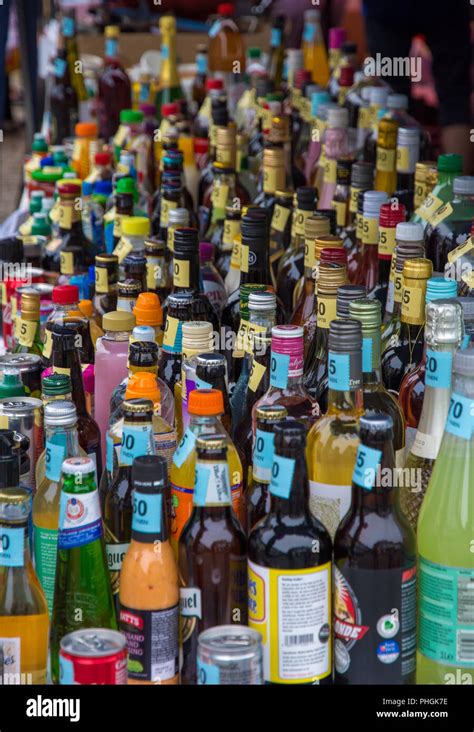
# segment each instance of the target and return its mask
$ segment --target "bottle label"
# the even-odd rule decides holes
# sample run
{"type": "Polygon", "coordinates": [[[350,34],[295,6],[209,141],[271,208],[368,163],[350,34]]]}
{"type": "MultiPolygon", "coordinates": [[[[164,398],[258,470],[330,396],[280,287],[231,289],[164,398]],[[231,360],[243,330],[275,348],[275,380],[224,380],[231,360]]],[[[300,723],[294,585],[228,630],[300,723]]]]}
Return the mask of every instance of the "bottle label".
{"type": "Polygon", "coordinates": [[[439,198],[430,193],[426,197],[423,203],[420,207],[415,210],[415,214],[424,220],[428,222],[440,207],[443,206],[443,201],[439,198]]]}
{"type": "Polygon", "coordinates": [[[118,51],[118,42],[117,38],[105,38],[105,56],[109,58],[116,58],[118,51]]]}
{"type": "Polygon", "coordinates": [[[474,400],[453,392],[451,396],[449,411],[445,429],[449,433],[466,440],[470,440],[473,432],[474,420],[474,400]]]}
{"type": "Polygon", "coordinates": [[[364,489],[371,491],[375,485],[377,474],[382,458],[382,450],[374,449],[359,443],[352,480],[355,484],[364,489]]]}
{"type": "Polygon", "coordinates": [[[344,227],[346,221],[347,201],[342,201],[333,199],[331,202],[331,206],[336,212],[336,223],[338,227],[344,227]]]}
{"type": "Polygon", "coordinates": [[[61,493],[60,502],[58,549],[70,549],[83,546],[102,538],[102,520],[98,493],[97,488],[89,493],[75,494],[69,494],[63,489],[61,493]]]}
{"type": "Polygon", "coordinates": [[[174,454],[173,458],[173,462],[176,466],[180,469],[184,462],[194,449],[196,441],[196,436],[190,428],[188,427],[181,440],[174,454]]]}
{"type": "Polygon", "coordinates": [[[434,215],[430,218],[429,223],[433,229],[440,225],[446,218],[452,214],[453,210],[451,203],[448,202],[439,208],[434,215]]]}
{"type": "Polygon", "coordinates": [[[23,683],[21,669],[21,637],[0,637],[0,647],[3,653],[2,666],[2,684],[7,685],[19,685],[23,683]]]}
{"type": "Polygon", "coordinates": [[[337,305],[335,297],[325,297],[319,296],[317,299],[317,326],[328,330],[331,322],[337,318],[337,305]]]}
{"type": "Polygon", "coordinates": [[[66,275],[74,275],[74,256],[73,252],[65,251],[60,252],[60,270],[61,274],[66,275]]]}
{"type": "Polygon", "coordinates": [[[282,570],[263,567],[248,561],[249,626],[262,635],[263,649],[264,678],[266,682],[293,684],[314,684],[332,674],[331,635],[332,614],[331,609],[331,562],[308,569],[282,570]]]}
{"type": "Polygon", "coordinates": [[[45,474],[48,479],[58,483],[61,477],[62,465],[63,462],[66,457],[66,434],[55,433],[46,443],[45,452],[45,474]]]}
{"type": "Polygon", "coordinates": [[[357,211],[358,194],[360,193],[362,189],[356,188],[351,186],[350,188],[349,207],[349,211],[352,213],[356,213],[357,211]]]}
{"type": "Polygon", "coordinates": [[[360,351],[350,354],[342,354],[329,351],[328,362],[328,382],[329,388],[338,391],[353,391],[361,388],[362,384],[361,374],[362,370],[362,354],[360,351]]]}
{"type": "Polygon", "coordinates": [[[57,529],[49,529],[34,525],[34,548],[35,568],[47,600],[48,607],[51,615],[53,606],[56,568],[58,533],[57,529]]]}
{"type": "Polygon", "coordinates": [[[256,433],[253,455],[253,475],[255,479],[266,483],[270,483],[272,470],[272,465],[274,453],[274,433],[261,430],[257,428],[256,433]]]}
{"type": "Polygon", "coordinates": [[[474,249],[474,241],[473,237],[469,237],[465,242],[449,252],[447,256],[449,263],[451,264],[457,261],[459,258],[468,254],[474,249]]]}
{"type": "Polygon", "coordinates": [[[404,322],[415,325],[420,325],[424,323],[425,317],[425,289],[418,287],[410,287],[404,286],[402,294],[401,317],[404,322]]]}
{"type": "Polygon", "coordinates": [[[187,618],[195,618],[202,619],[202,613],[201,590],[196,587],[180,587],[180,616],[187,618]]]}
{"type": "Polygon", "coordinates": [[[99,267],[95,266],[95,291],[98,293],[109,293],[108,273],[106,267],[99,267]]]}
{"type": "Polygon", "coordinates": [[[453,355],[451,352],[440,352],[427,349],[426,356],[426,372],[425,381],[426,385],[435,388],[442,388],[451,389],[451,379],[453,355]]]}
{"type": "Polygon", "coordinates": [[[293,459],[278,455],[274,455],[272,464],[271,473],[270,490],[271,494],[284,499],[289,499],[295,466],[295,460],[293,459]]]}
{"type": "Polygon", "coordinates": [[[415,672],[416,635],[416,567],[411,563],[403,568],[369,570],[350,567],[346,560],[343,567],[335,567],[334,622],[335,643],[334,648],[335,671],[339,680],[354,684],[402,684],[406,676],[415,672]]]}
{"type": "Polygon", "coordinates": [[[424,459],[435,460],[438,454],[441,442],[442,436],[441,434],[427,434],[423,433],[418,430],[411,448],[411,453],[416,456],[424,459]]]}
{"type": "Polygon", "coordinates": [[[378,219],[362,216],[362,243],[370,245],[377,245],[379,240],[378,219]]]}
{"type": "Polygon", "coordinates": [[[277,204],[274,208],[271,224],[271,228],[279,232],[284,232],[286,226],[291,212],[289,208],[277,204]]]}
{"type": "Polygon", "coordinates": [[[172,679],[178,674],[179,605],[161,610],[139,610],[122,606],[120,612],[120,628],[127,640],[128,656],[128,675],[130,679],[159,683],[172,679]]]}
{"type": "MultiPolygon", "coordinates": [[[[109,571],[119,573],[121,570],[124,558],[130,545],[129,543],[106,543],[106,554],[109,571]]],[[[113,590],[115,594],[114,587],[113,590]]]]}
{"type": "Polygon", "coordinates": [[[163,498],[161,494],[153,494],[143,493],[135,489],[133,492],[133,504],[132,531],[149,534],[160,534],[162,529],[161,523],[162,511],[162,502],[163,498]]]}
{"type": "Polygon", "coordinates": [[[49,359],[51,358],[53,342],[52,335],[51,331],[45,328],[44,335],[43,357],[49,359]]]}
{"type": "Polygon", "coordinates": [[[213,506],[230,505],[231,501],[230,484],[228,466],[227,462],[205,463],[197,460],[196,467],[196,475],[193,500],[195,506],[213,506]]]}
{"type": "Polygon", "coordinates": [[[416,159],[413,155],[413,162],[411,162],[410,147],[406,146],[398,146],[396,153],[396,168],[397,172],[402,173],[413,173],[414,171],[416,159]]]}
{"type": "Polygon", "coordinates": [[[25,530],[24,526],[12,528],[8,527],[0,527],[0,566],[7,567],[24,567],[24,552],[25,530]]]}
{"type": "Polygon", "coordinates": [[[113,251],[113,254],[117,256],[120,264],[124,260],[133,249],[133,243],[126,237],[121,237],[119,241],[113,251]]]}
{"type": "Polygon", "coordinates": [[[310,210],[297,209],[294,221],[295,228],[294,232],[296,236],[304,237],[305,222],[307,218],[313,215],[313,212],[310,210]]]}
{"type": "Polygon", "coordinates": [[[241,272],[248,273],[249,271],[249,246],[242,243],[240,245],[240,266],[241,272]]]}
{"type": "Polygon", "coordinates": [[[263,189],[264,193],[270,194],[274,195],[277,190],[281,190],[285,188],[285,167],[273,167],[265,166],[263,172],[263,189]]]}
{"type": "Polygon", "coordinates": [[[472,669],[473,657],[474,620],[473,612],[474,598],[474,569],[444,566],[430,561],[420,555],[419,560],[419,614],[418,643],[419,651],[426,657],[443,665],[468,667],[472,669]]]}
{"type": "Polygon", "coordinates": [[[341,520],[348,511],[351,505],[352,485],[336,485],[310,480],[310,508],[313,515],[321,521],[330,534],[332,539],[334,539],[335,534],[341,520]]]}
{"type": "Polygon", "coordinates": [[[379,229],[378,255],[379,259],[391,260],[396,244],[396,239],[395,237],[396,227],[384,227],[380,226],[379,229]]]}
{"type": "Polygon", "coordinates": [[[135,458],[145,455],[150,455],[154,453],[154,444],[152,427],[148,425],[137,426],[128,425],[124,425],[120,455],[120,465],[131,466],[135,458]]]}
{"type": "Polygon", "coordinates": [[[173,264],[173,284],[175,287],[179,287],[190,288],[190,264],[189,260],[179,260],[174,257],[173,264]]]}
{"type": "Polygon", "coordinates": [[[391,173],[389,172],[395,171],[396,163],[396,149],[385,149],[378,146],[376,156],[376,169],[379,171],[386,172],[391,173]]]}
{"type": "Polygon", "coordinates": [[[73,208],[72,203],[70,204],[60,203],[58,210],[58,223],[60,228],[65,230],[69,230],[72,228],[73,212],[73,208]]]}

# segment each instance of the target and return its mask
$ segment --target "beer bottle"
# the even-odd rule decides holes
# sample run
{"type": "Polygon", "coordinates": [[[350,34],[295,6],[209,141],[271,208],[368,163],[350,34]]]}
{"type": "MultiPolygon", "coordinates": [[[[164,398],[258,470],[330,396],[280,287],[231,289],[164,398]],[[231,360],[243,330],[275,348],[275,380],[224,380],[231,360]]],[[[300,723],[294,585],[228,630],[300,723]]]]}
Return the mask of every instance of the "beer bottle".
{"type": "Polygon", "coordinates": [[[260,632],[264,639],[264,673],[266,682],[284,684],[331,683],[332,670],[331,617],[331,574],[332,542],[326,529],[311,513],[309,506],[309,485],[305,455],[306,433],[304,426],[293,420],[285,420],[275,427],[275,445],[270,482],[271,508],[266,517],[254,527],[249,536],[248,587],[250,627],[260,632]],[[303,606],[311,609],[308,613],[300,611],[303,606]],[[273,598],[268,607],[266,598],[273,598]]]}
{"type": "Polygon", "coordinates": [[[334,647],[336,684],[414,684],[416,640],[416,548],[414,532],[400,509],[393,445],[393,419],[382,412],[370,411],[361,416],[359,432],[360,442],[353,474],[351,507],[339,526],[334,541],[335,580],[334,621],[335,642],[334,647]]]}
{"type": "Polygon", "coordinates": [[[197,460],[192,514],[181,535],[179,542],[179,558],[181,617],[181,639],[183,654],[183,663],[181,671],[181,684],[197,684],[197,644],[199,632],[217,625],[247,624],[247,604],[246,600],[247,584],[246,552],[247,544],[244,532],[231,506],[231,494],[227,455],[227,438],[220,434],[198,436],[196,442],[197,460]]]}

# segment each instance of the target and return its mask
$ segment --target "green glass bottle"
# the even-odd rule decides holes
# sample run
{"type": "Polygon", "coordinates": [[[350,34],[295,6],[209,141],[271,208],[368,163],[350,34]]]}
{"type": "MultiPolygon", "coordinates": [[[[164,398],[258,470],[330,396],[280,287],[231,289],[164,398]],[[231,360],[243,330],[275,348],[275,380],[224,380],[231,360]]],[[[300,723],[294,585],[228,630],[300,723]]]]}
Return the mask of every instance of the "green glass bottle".
{"type": "Polygon", "coordinates": [[[52,679],[54,683],[59,683],[59,652],[61,638],[72,631],[87,628],[100,628],[117,629],[117,625],[103,534],[103,527],[93,461],[88,457],[71,457],[63,462],[62,471],[57,564],[50,642],[52,679]]]}

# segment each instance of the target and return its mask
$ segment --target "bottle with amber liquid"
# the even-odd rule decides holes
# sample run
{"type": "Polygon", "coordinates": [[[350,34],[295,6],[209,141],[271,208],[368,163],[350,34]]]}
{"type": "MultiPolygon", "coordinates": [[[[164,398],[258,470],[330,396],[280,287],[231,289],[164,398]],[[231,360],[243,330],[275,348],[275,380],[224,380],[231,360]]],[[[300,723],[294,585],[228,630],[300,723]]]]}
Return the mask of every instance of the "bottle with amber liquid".
{"type": "Polygon", "coordinates": [[[192,320],[205,320],[212,323],[214,331],[219,332],[219,320],[216,312],[211,303],[202,290],[202,279],[200,275],[199,246],[198,231],[192,228],[179,228],[175,230],[174,239],[173,266],[173,295],[180,293],[190,294],[192,298],[192,320]]]}
{"type": "Polygon", "coordinates": [[[117,285],[119,277],[119,261],[116,255],[106,253],[95,256],[95,292],[93,301],[96,321],[99,327],[102,327],[102,316],[117,309],[117,285]]]}
{"type": "Polygon", "coordinates": [[[43,259],[43,266],[46,270],[61,272],[60,284],[66,284],[73,275],[83,273],[88,273],[89,266],[95,264],[92,249],[92,244],[83,232],[81,213],[82,207],[80,183],[66,180],[58,182],[57,187],[60,200],[59,211],[59,236],[47,244],[45,248],[45,255],[43,259]]]}
{"type": "Polygon", "coordinates": [[[403,268],[403,285],[401,306],[400,329],[398,334],[383,353],[382,358],[382,378],[387,389],[398,395],[400,385],[405,374],[413,369],[420,361],[423,354],[425,311],[425,302],[427,282],[432,273],[432,265],[430,260],[421,258],[405,261],[403,268]]]}
{"type": "Polygon", "coordinates": [[[358,227],[358,202],[359,198],[365,191],[373,189],[374,169],[372,164],[364,162],[356,162],[352,165],[351,172],[351,181],[350,181],[347,225],[340,231],[340,235],[343,240],[344,245],[348,252],[348,273],[350,282],[354,282],[354,278],[359,266],[362,226],[362,220],[360,220],[360,227],[358,227]]]}
{"type": "MultiPolygon", "coordinates": [[[[108,142],[112,136],[118,134],[120,119],[120,112],[124,109],[130,109],[132,105],[131,100],[131,87],[130,80],[120,61],[119,41],[120,35],[120,30],[118,26],[106,26],[104,32],[105,42],[104,66],[98,81],[98,118],[100,126],[100,137],[108,142]]],[[[114,143],[119,146],[120,140],[114,139],[114,143]]]]}
{"type": "Polygon", "coordinates": [[[16,344],[13,349],[13,353],[20,354],[25,354],[30,353],[42,356],[43,352],[43,344],[41,335],[40,312],[40,294],[36,290],[30,289],[22,292],[21,307],[20,317],[17,316],[15,327],[15,336],[16,344]]]}
{"type": "Polygon", "coordinates": [[[65,137],[74,137],[75,124],[78,122],[78,101],[76,92],[71,81],[68,64],[67,53],[65,47],[60,47],[54,60],[53,69],[53,81],[49,95],[49,99],[51,118],[51,145],[61,145],[65,137]]]}
{"type": "Polygon", "coordinates": [[[193,511],[179,539],[178,557],[181,609],[181,639],[183,655],[183,663],[181,671],[181,683],[186,685],[197,684],[197,641],[199,633],[208,628],[220,625],[247,624],[247,541],[241,525],[231,506],[231,494],[227,455],[227,438],[221,435],[203,435],[196,440],[196,474],[193,498],[193,511]]]}
{"type": "Polygon", "coordinates": [[[158,238],[152,237],[145,240],[146,274],[146,278],[147,292],[151,292],[157,294],[160,300],[161,305],[163,306],[172,288],[172,277],[169,276],[172,269],[172,255],[171,250],[167,248],[166,243],[158,238]]]}

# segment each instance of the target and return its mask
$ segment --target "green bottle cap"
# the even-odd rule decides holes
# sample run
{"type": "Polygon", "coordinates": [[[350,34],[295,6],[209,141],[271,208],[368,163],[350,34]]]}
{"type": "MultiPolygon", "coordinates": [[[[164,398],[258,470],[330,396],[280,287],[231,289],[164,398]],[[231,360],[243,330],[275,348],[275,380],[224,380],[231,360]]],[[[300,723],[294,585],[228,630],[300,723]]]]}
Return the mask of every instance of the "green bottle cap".
{"type": "Polygon", "coordinates": [[[42,391],[45,396],[56,396],[67,395],[71,393],[71,378],[66,374],[51,374],[51,375],[44,377],[42,383],[42,391]]]}
{"type": "Polygon", "coordinates": [[[32,146],[32,152],[48,152],[48,146],[44,137],[40,134],[36,132],[32,146]]]}
{"type": "Polygon", "coordinates": [[[120,112],[120,124],[138,124],[142,122],[144,118],[144,113],[140,110],[125,109],[120,112]]]}
{"type": "Polygon", "coordinates": [[[462,171],[463,163],[463,159],[462,155],[458,154],[443,154],[438,156],[437,164],[437,168],[439,172],[453,173],[459,173],[462,171]]]}
{"type": "Polygon", "coordinates": [[[26,396],[26,392],[22,382],[20,370],[13,367],[9,367],[0,372],[0,399],[16,397],[26,396]]]}
{"type": "Polygon", "coordinates": [[[135,195],[136,189],[136,185],[134,179],[130,177],[125,177],[118,180],[116,188],[116,194],[130,194],[135,195]]]}

